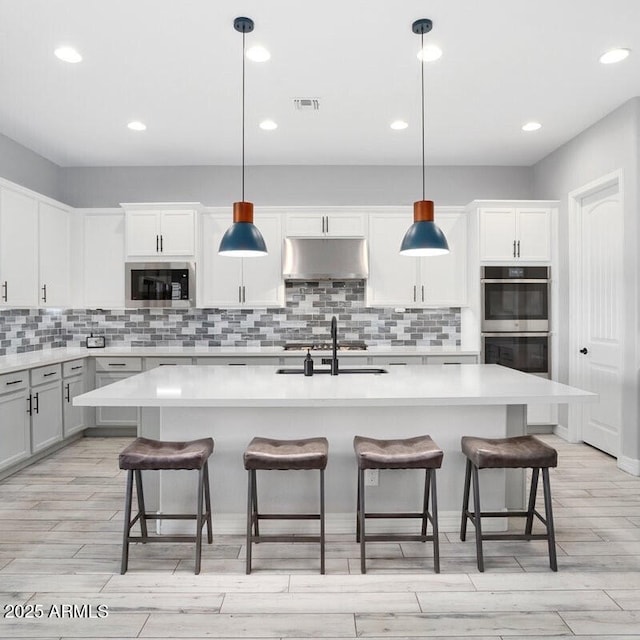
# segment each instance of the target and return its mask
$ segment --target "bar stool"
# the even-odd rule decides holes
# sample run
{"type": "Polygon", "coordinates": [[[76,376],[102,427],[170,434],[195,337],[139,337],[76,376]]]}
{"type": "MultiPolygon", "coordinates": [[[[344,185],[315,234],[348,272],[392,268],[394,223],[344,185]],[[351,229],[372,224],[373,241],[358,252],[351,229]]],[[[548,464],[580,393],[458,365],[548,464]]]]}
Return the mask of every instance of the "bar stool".
{"type": "Polygon", "coordinates": [[[483,548],[481,543],[485,540],[523,540],[546,539],[548,543],[550,569],[557,572],[557,564],[549,472],[549,467],[557,467],[557,451],[534,437],[529,435],[506,438],[494,439],[464,436],[461,440],[462,453],[467,457],[463,501],[460,539],[465,542],[466,536],[467,519],[475,526],[477,565],[480,572],[484,572],[483,548]],[[487,468],[497,469],[520,468],[532,468],[532,473],[528,507],[526,511],[516,511],[482,512],[480,504],[479,476],[478,470],[487,468]],[[486,534],[482,532],[481,517],[526,517],[525,534],[486,534]],[[539,474],[542,470],[545,508],[545,518],[536,510],[535,506],[539,474]],[[546,526],[546,534],[532,534],[534,515],[546,526]],[[471,478],[473,478],[473,493],[474,511],[469,511],[469,501],[471,478]]]}
{"type": "Polygon", "coordinates": [[[186,442],[159,441],[140,437],[124,449],[119,456],[119,467],[128,471],[125,501],[125,515],[121,570],[122,575],[128,570],[129,542],[196,542],[195,574],[199,574],[201,565],[202,529],[206,520],[208,544],[212,544],[212,531],[208,460],[213,451],[214,443],[212,437],[186,442]],[[145,509],[141,470],[199,470],[196,514],[159,514],[147,513],[145,509]],[[163,519],[186,520],[191,519],[196,520],[196,536],[174,535],[164,535],[149,537],[147,527],[147,520],[165,520],[163,519]],[[133,483],[135,474],[138,512],[131,520],[133,483]],[[140,520],[141,536],[131,536],[131,527],[140,520]]]}
{"type": "Polygon", "coordinates": [[[243,455],[244,466],[248,473],[247,527],[246,554],[246,573],[251,574],[252,554],[252,543],[267,542],[318,542],[320,546],[320,573],[325,574],[325,522],[324,473],[328,458],[328,440],[322,437],[293,440],[282,440],[256,437],[251,440],[243,455]],[[300,513],[275,513],[266,514],[258,512],[256,470],[320,470],[320,510],[318,514],[300,513]],[[260,535],[259,530],[259,520],[292,520],[311,519],[320,521],[320,532],[318,536],[302,535],[260,535]]]}
{"type": "Polygon", "coordinates": [[[434,571],[439,574],[440,570],[437,509],[436,470],[442,466],[443,452],[429,435],[402,439],[381,440],[356,435],[353,442],[358,466],[356,538],[360,544],[361,573],[366,573],[366,541],[433,541],[434,563],[434,571]],[[422,512],[416,513],[395,513],[391,512],[377,513],[367,513],[365,509],[365,490],[364,473],[366,469],[425,469],[425,482],[422,512]],[[399,534],[379,535],[366,535],[365,530],[365,522],[367,518],[419,518],[422,522],[420,535],[399,534]],[[427,535],[427,521],[432,525],[432,535],[427,535]],[[429,491],[431,491],[432,511],[429,511],[429,491]]]}

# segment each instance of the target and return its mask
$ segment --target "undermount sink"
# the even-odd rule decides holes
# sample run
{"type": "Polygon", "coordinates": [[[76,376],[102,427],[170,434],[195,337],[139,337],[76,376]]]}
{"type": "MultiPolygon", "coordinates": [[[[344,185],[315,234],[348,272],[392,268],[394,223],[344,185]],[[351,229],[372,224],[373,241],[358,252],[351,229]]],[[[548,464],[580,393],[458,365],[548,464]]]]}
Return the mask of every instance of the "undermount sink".
{"type": "MultiPolygon", "coordinates": [[[[339,375],[344,374],[384,374],[389,372],[385,369],[379,368],[339,368],[339,375]]],[[[276,370],[276,374],[303,374],[304,370],[301,368],[281,368],[276,370]]],[[[329,374],[331,373],[330,369],[322,368],[324,369],[316,368],[314,371],[314,375],[319,374],[329,374]]]]}

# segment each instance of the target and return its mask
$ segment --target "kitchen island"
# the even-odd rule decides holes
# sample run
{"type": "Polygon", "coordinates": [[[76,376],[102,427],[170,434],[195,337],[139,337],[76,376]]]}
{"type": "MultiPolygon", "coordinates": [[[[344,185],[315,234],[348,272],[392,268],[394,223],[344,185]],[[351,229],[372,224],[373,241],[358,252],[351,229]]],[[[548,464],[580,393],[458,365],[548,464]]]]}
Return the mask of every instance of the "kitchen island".
{"type": "MultiPolygon", "coordinates": [[[[246,477],[241,454],[252,437],[299,438],[323,435],[329,439],[329,462],[326,474],[327,526],[328,532],[351,532],[354,528],[356,469],[352,443],[355,434],[381,438],[394,438],[430,434],[446,454],[438,479],[440,517],[442,530],[457,530],[464,474],[464,459],[460,451],[461,435],[501,437],[525,434],[527,403],[561,403],[595,400],[595,394],[500,366],[471,364],[388,367],[388,374],[280,375],[274,366],[215,367],[177,366],[154,369],[76,397],[75,404],[82,406],[133,406],[141,408],[140,436],[168,440],[187,440],[211,436],[216,441],[211,467],[214,529],[220,533],[242,533],[245,525],[246,477]]],[[[266,494],[261,500],[261,510],[305,509],[304,505],[317,500],[317,478],[311,473],[271,472],[259,481],[266,494]]],[[[148,508],[165,512],[189,511],[193,505],[194,473],[150,472],[146,497],[148,508]]],[[[422,482],[413,470],[381,473],[378,486],[370,491],[370,504],[401,511],[420,505],[422,482]]],[[[486,509],[519,508],[524,504],[524,473],[487,470],[482,478],[486,509]]],[[[409,525],[399,520],[393,523],[396,527],[409,525]]],[[[167,527],[185,524],[168,521],[167,527]]]]}

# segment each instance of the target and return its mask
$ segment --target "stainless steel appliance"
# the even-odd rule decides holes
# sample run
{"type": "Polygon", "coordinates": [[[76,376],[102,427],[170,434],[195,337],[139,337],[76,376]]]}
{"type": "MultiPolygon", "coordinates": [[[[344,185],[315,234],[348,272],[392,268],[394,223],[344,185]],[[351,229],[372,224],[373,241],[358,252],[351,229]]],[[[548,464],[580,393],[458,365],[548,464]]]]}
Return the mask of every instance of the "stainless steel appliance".
{"type": "Polygon", "coordinates": [[[549,318],[549,268],[545,266],[484,266],[482,272],[481,286],[482,298],[482,309],[481,332],[548,332],[550,327],[549,318]]]}
{"type": "Polygon", "coordinates": [[[316,238],[288,237],[284,239],[283,256],[283,278],[290,279],[363,279],[368,278],[368,262],[367,243],[365,238],[316,238]]]}
{"type": "Polygon", "coordinates": [[[549,378],[551,373],[550,348],[550,333],[528,333],[505,332],[501,333],[482,333],[482,345],[483,363],[488,364],[497,364],[540,376],[549,378]]]}
{"type": "Polygon", "coordinates": [[[125,263],[125,284],[126,306],[137,308],[160,307],[186,308],[195,306],[195,268],[193,263],[165,262],[161,263],[125,263]]]}

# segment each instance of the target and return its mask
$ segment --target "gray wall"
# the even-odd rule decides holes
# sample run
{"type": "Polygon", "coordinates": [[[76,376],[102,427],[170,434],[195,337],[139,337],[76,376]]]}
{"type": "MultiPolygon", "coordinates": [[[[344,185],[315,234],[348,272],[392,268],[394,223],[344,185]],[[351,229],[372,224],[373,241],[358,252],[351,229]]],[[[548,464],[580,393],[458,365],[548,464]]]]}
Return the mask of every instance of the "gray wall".
{"type": "MultiPolygon", "coordinates": [[[[640,98],[634,98],[617,109],[545,158],[533,167],[534,195],[537,199],[560,199],[559,238],[559,270],[555,272],[561,280],[559,317],[569,318],[569,258],[567,248],[570,242],[568,226],[568,193],[594,180],[621,168],[624,173],[625,222],[624,251],[624,330],[623,341],[625,362],[624,366],[622,455],[640,461],[640,436],[638,396],[638,348],[637,339],[639,328],[638,317],[639,292],[637,255],[640,244],[638,218],[638,161],[640,150],[638,134],[640,119],[640,98]]],[[[559,342],[561,346],[560,363],[560,380],[567,380],[569,356],[568,349],[568,326],[564,324],[560,329],[559,342]]],[[[560,422],[566,424],[566,411],[560,422]]]]}
{"type": "Polygon", "coordinates": [[[61,200],[60,190],[61,186],[61,171],[60,167],[4,135],[0,134],[0,176],[37,192],[55,199],[61,200]]]}
{"type": "MultiPolygon", "coordinates": [[[[268,205],[387,205],[408,204],[420,198],[421,184],[419,167],[391,166],[255,166],[246,169],[246,198],[257,204],[268,205]]],[[[240,168],[229,166],[188,166],[184,167],[110,167],[62,169],[61,201],[77,207],[113,207],[122,202],[163,202],[195,201],[211,206],[227,205],[240,199],[240,168]]],[[[474,199],[527,199],[533,196],[532,171],[527,167],[428,167],[427,172],[427,197],[442,205],[464,205],[474,199]]]]}

